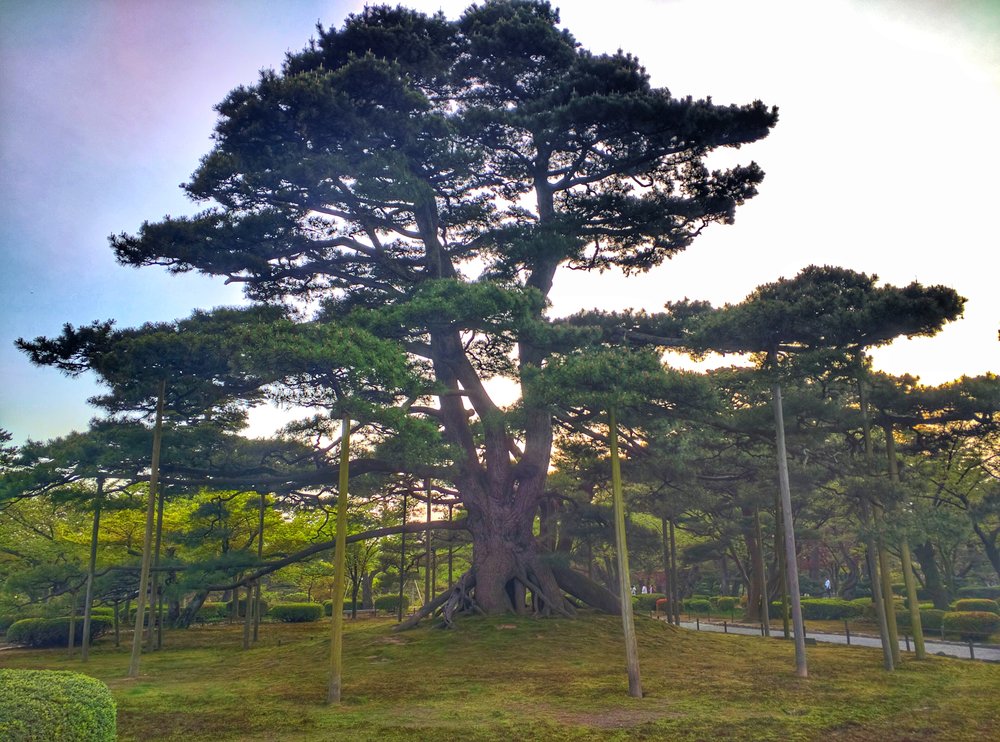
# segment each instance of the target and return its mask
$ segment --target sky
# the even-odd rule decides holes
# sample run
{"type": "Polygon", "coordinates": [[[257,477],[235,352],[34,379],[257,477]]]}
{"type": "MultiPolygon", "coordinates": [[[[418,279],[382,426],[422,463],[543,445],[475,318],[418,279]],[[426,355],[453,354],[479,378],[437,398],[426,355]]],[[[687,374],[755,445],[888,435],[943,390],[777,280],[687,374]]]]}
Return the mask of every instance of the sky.
{"type": "MultiPolygon", "coordinates": [[[[715,166],[756,161],[767,174],[758,196],[737,211],[735,225],[709,227],[687,251],[646,275],[625,279],[613,273],[559,275],[551,296],[553,317],[591,308],[659,310],[666,301],[687,298],[737,303],[760,284],[795,275],[806,264],[838,265],[876,275],[890,284],[945,284],[967,297],[965,316],[934,338],[899,341],[873,354],[876,367],[891,373],[913,373],[930,385],[1000,369],[997,219],[1000,189],[1000,0],[828,0],[812,4],[794,0],[621,0],[563,0],[562,23],[591,52],[631,51],[646,66],[653,84],[679,95],[737,104],[759,99],[780,109],[780,121],[767,139],[713,158],[715,166]]],[[[91,378],[66,379],[53,369],[33,367],[14,347],[15,338],[58,334],[63,326],[113,318],[122,327],[186,317],[193,309],[240,303],[240,290],[217,279],[117,266],[107,236],[137,230],[142,222],[199,211],[178,189],[209,150],[216,103],[239,84],[253,84],[260,69],[280,66],[286,52],[303,49],[318,23],[335,27],[365,3],[342,0],[156,0],[0,0],[0,377],[0,424],[18,444],[84,429],[96,412],[85,400],[98,389],[91,378]]],[[[457,17],[468,2],[409,0],[407,6],[457,17]]],[[[263,412],[254,417],[254,431],[262,435],[277,417],[263,412]]]]}

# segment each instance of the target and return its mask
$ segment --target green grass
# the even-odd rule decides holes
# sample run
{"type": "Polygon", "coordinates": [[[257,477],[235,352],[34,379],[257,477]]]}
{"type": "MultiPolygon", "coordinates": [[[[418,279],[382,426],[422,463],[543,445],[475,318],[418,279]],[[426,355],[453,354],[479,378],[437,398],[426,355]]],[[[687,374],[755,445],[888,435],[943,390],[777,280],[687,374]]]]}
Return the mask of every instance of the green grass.
{"type": "Polygon", "coordinates": [[[749,637],[690,632],[638,617],[644,699],[628,697],[619,619],[590,616],[574,620],[466,619],[453,631],[424,628],[396,635],[389,620],[348,622],[345,644],[344,702],[338,707],[325,706],[329,645],[326,624],[266,624],[254,649],[241,651],[241,627],[221,625],[166,633],[164,650],[143,656],[141,678],[129,681],[127,648],[99,642],[86,666],[65,656],[65,650],[3,650],[0,666],[81,670],[108,683],[117,701],[120,740],[270,740],[274,741],[460,739],[633,740],[979,740],[993,737],[1000,722],[1000,665],[937,658],[907,662],[893,674],[882,672],[879,650],[838,646],[809,647],[810,678],[801,681],[793,675],[792,644],[749,637]]]}

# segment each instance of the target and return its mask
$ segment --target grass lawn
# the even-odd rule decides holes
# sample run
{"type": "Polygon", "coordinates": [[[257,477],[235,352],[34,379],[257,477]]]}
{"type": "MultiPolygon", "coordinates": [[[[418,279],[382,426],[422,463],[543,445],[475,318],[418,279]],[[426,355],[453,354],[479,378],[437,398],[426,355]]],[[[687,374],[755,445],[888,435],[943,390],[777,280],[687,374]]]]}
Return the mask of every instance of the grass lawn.
{"type": "MultiPolygon", "coordinates": [[[[791,643],[688,631],[637,616],[644,699],[628,698],[619,618],[588,616],[572,620],[497,619],[467,618],[452,632],[427,627],[395,635],[392,620],[348,621],[345,646],[344,702],[338,707],[325,706],[329,645],[326,623],[262,625],[260,642],[250,651],[240,650],[241,627],[220,625],[166,633],[164,650],[143,656],[141,678],[127,680],[128,647],[114,648],[107,638],[97,644],[84,671],[108,683],[117,701],[120,740],[233,740],[416,740],[429,739],[502,740],[955,740],[995,739],[1000,727],[1000,665],[939,658],[907,662],[893,674],[882,672],[880,650],[825,645],[809,648],[810,679],[795,678],[791,643]]],[[[61,650],[0,650],[0,667],[82,670],[84,666],[61,650]]]]}

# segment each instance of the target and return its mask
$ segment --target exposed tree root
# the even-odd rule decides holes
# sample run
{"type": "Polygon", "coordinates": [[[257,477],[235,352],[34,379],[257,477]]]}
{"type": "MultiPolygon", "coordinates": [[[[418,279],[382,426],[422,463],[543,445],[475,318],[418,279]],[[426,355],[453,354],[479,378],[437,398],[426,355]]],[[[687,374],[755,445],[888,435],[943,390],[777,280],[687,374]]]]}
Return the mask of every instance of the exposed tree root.
{"type": "Polygon", "coordinates": [[[399,631],[407,630],[416,627],[420,621],[432,615],[439,609],[443,608],[444,624],[449,627],[453,626],[453,619],[455,615],[465,612],[476,611],[483,613],[482,609],[477,605],[470,592],[475,585],[475,576],[473,571],[469,570],[461,576],[454,586],[443,592],[431,601],[426,603],[409,618],[396,626],[394,630],[399,631]]]}
{"type": "MultiPolygon", "coordinates": [[[[518,584],[532,593],[534,606],[533,615],[537,617],[559,615],[569,618],[573,618],[577,607],[588,606],[613,614],[620,614],[618,600],[612,593],[583,575],[567,567],[542,563],[531,563],[539,569],[530,569],[519,561],[510,584],[518,584]]],[[[473,568],[462,575],[454,585],[423,605],[410,617],[396,626],[394,630],[401,631],[416,627],[423,619],[440,614],[442,627],[453,628],[458,616],[474,613],[488,615],[475,598],[476,574],[473,568]]]]}

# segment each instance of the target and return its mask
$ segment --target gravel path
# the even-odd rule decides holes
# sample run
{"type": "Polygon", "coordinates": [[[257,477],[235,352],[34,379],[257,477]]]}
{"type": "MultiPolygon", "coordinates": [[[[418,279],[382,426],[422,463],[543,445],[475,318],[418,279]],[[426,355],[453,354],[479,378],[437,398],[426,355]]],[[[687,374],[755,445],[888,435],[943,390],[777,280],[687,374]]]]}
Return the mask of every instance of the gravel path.
{"type": "MultiPolygon", "coordinates": [[[[925,648],[928,654],[948,656],[970,659],[969,644],[925,639],[925,648]]],[[[736,624],[723,625],[716,623],[700,622],[700,630],[718,632],[728,631],[728,633],[761,636],[760,627],[736,624]]],[[[973,649],[976,660],[1000,662],[1000,646],[992,645],[975,645],[973,649]]],[[[847,644],[846,635],[812,632],[806,636],[819,642],[839,644],[847,644]]],[[[879,637],[852,634],[850,644],[855,646],[882,647],[879,637]]],[[[699,627],[694,621],[681,621],[681,627],[694,630],[699,627]]],[[[905,640],[899,640],[900,650],[906,652],[905,640]]],[[[783,637],[782,631],[775,632],[772,628],[772,636],[783,637]]],[[[910,644],[910,652],[914,651],[911,639],[910,644]]]]}

